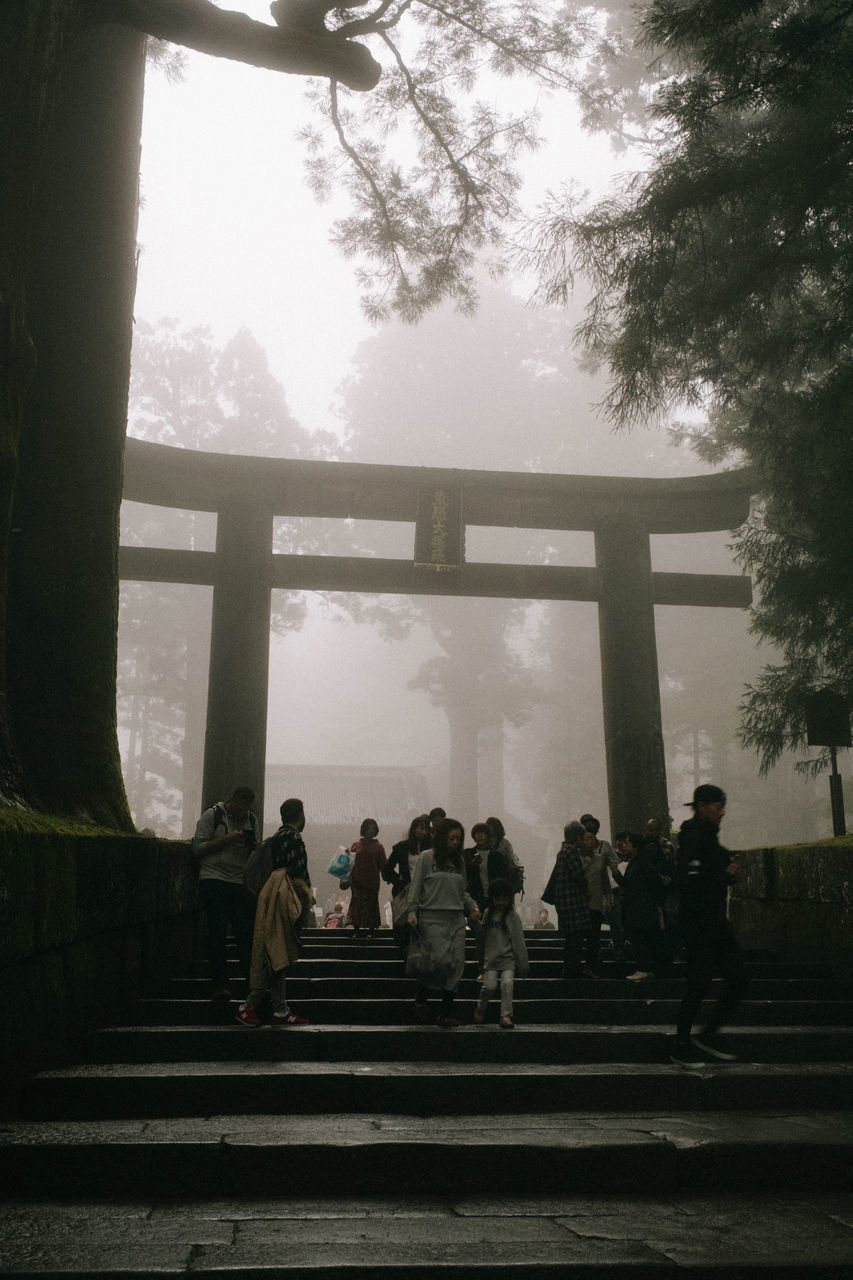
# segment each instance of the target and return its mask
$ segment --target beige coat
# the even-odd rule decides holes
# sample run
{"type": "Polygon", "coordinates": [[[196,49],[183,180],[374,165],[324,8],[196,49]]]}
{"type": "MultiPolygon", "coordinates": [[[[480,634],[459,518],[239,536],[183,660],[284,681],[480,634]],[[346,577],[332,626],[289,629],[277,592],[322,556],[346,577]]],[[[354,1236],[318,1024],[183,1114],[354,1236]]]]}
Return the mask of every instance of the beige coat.
{"type": "Polygon", "coordinates": [[[253,938],[250,984],[252,991],[267,987],[269,973],[276,973],[295,964],[299,954],[299,922],[304,912],[313,908],[314,897],[310,888],[304,880],[291,880],[283,868],[275,871],[268,878],[258,897],[253,938]]]}

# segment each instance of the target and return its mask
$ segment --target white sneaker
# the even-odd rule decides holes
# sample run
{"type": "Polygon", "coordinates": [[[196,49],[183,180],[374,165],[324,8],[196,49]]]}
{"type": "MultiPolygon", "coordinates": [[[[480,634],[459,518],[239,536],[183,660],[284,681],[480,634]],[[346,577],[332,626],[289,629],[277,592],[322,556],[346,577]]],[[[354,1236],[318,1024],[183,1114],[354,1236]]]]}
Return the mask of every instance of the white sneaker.
{"type": "Polygon", "coordinates": [[[723,1062],[735,1062],[739,1058],[736,1053],[720,1042],[718,1034],[697,1034],[690,1037],[690,1043],[696,1048],[723,1062]]]}
{"type": "Polygon", "coordinates": [[[651,977],[651,973],[638,970],[627,976],[627,981],[639,981],[647,979],[651,977]]]}
{"type": "Polygon", "coordinates": [[[676,1041],[669,1058],[671,1062],[684,1068],[696,1070],[704,1067],[708,1064],[701,1054],[697,1054],[695,1047],[688,1041],[676,1041]]]}

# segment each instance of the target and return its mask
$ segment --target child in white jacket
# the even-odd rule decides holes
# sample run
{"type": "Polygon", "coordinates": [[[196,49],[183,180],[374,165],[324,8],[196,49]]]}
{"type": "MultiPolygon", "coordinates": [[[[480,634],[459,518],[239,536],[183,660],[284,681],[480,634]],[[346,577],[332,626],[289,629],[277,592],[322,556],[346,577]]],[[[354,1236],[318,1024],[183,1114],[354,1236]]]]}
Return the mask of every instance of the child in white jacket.
{"type": "Polygon", "coordinates": [[[507,881],[496,880],[489,885],[489,902],[481,925],[484,954],[483,980],[480,997],[474,1013],[474,1022],[481,1023],[485,1021],[488,1002],[500,983],[501,999],[500,1027],[504,1029],[513,1029],[513,992],[515,976],[526,977],[529,968],[528,955],[521,920],[514,907],[514,896],[507,881]]]}

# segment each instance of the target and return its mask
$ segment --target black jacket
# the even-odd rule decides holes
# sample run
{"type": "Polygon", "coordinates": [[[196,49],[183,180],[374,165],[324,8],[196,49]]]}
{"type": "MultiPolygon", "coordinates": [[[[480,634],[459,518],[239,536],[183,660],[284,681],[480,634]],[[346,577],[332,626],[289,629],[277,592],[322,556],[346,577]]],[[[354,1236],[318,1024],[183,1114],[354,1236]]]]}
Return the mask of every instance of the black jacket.
{"type": "Polygon", "coordinates": [[[661,877],[666,874],[668,869],[656,846],[646,845],[629,861],[622,875],[622,905],[623,921],[626,929],[651,930],[659,928],[659,909],[665,897],[666,888],[661,877]]]}
{"type": "Polygon", "coordinates": [[[392,886],[395,894],[402,888],[410,884],[411,880],[411,872],[409,860],[410,856],[416,856],[426,848],[430,847],[428,838],[420,849],[416,841],[406,838],[392,846],[391,853],[381,872],[382,878],[392,886]]]}
{"type": "Polygon", "coordinates": [[[694,816],[683,824],[680,831],[676,868],[676,884],[679,896],[681,929],[686,938],[693,937],[717,938],[727,936],[732,932],[727,917],[727,895],[731,880],[726,871],[733,855],[718,842],[719,825],[694,816]]]}

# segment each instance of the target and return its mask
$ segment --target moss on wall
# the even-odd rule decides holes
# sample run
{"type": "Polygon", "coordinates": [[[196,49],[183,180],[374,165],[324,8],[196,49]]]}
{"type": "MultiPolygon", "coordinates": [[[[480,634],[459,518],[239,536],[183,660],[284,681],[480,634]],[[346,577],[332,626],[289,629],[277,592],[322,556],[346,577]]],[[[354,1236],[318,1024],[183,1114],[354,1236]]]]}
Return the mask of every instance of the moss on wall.
{"type": "Polygon", "coordinates": [[[743,872],[731,895],[730,915],[744,947],[767,949],[794,963],[827,963],[838,975],[853,976],[853,911],[851,885],[853,878],[853,838],[846,837],[817,844],[748,850],[737,857],[743,872]]]}
{"type": "Polygon", "coordinates": [[[78,1051],[81,1035],[96,1026],[129,1013],[136,998],[156,991],[168,977],[187,968],[196,951],[200,930],[197,882],[188,842],[106,832],[96,827],[0,809],[0,1008],[5,1029],[0,1065],[13,1083],[5,1092],[7,1100],[15,1093],[14,1082],[33,1070],[62,1061],[78,1051]]]}

